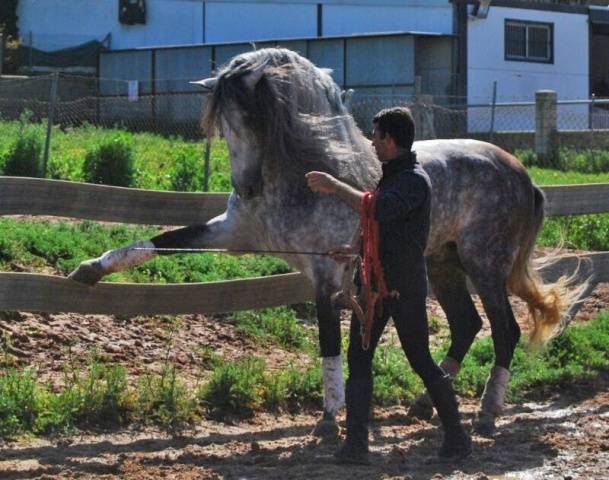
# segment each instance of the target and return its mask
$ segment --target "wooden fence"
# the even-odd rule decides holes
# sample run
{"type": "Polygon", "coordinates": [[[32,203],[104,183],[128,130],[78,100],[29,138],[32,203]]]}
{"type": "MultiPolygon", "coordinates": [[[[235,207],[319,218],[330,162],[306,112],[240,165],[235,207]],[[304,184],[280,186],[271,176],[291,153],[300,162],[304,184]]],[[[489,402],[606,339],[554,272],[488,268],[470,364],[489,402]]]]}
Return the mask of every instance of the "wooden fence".
{"type": "MultiPolygon", "coordinates": [[[[87,287],[61,277],[26,273],[0,273],[0,310],[122,314],[126,315],[149,314],[216,313],[260,308],[304,302],[313,299],[313,290],[307,279],[299,272],[260,278],[216,282],[166,285],[101,283],[94,287],[87,287]]],[[[45,215],[137,224],[168,225],[190,225],[204,222],[225,210],[228,194],[160,192],[60,181],[0,176],[0,215],[45,215]]],[[[547,214],[551,216],[584,214],[609,212],[609,184],[544,187],[548,202],[547,214]]],[[[542,272],[545,279],[552,280],[581,266],[582,273],[592,273],[591,286],[598,282],[609,281],[609,251],[580,256],[565,256],[542,272]]]]}

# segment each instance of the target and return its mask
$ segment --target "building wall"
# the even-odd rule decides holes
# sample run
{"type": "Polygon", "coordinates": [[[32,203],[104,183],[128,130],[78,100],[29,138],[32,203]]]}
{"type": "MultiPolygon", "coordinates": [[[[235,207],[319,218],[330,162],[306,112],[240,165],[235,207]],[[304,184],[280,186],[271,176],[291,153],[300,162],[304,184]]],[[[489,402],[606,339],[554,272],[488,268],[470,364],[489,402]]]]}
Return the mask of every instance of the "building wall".
{"type": "Polygon", "coordinates": [[[429,1],[431,2],[402,2],[402,5],[387,5],[383,6],[377,5],[323,5],[323,35],[351,35],[361,33],[408,31],[441,33],[448,34],[453,33],[452,14],[452,7],[449,2],[429,1]]]}
{"type": "Polygon", "coordinates": [[[205,41],[215,43],[236,41],[307,37],[317,37],[317,6],[313,4],[252,3],[240,2],[206,2],[205,19],[205,41]]]}
{"type": "Polygon", "coordinates": [[[203,39],[203,2],[196,0],[147,0],[147,21],[145,25],[122,25],[118,19],[118,0],[20,0],[18,7],[18,23],[20,35],[25,43],[29,44],[29,32],[32,32],[33,47],[45,50],[53,50],[69,47],[95,39],[102,40],[109,32],[112,36],[111,45],[113,49],[166,45],[201,43],[203,39]]]}
{"type": "MultiPolygon", "coordinates": [[[[589,98],[589,50],[588,15],[580,14],[497,7],[492,4],[487,19],[469,19],[468,24],[468,78],[467,87],[469,103],[489,102],[492,98],[493,82],[497,81],[497,102],[533,101],[536,90],[549,89],[557,91],[559,100],[589,98]],[[505,19],[513,19],[553,23],[554,33],[554,61],[550,64],[509,61],[505,60],[505,50],[504,25],[505,19]]],[[[534,128],[534,109],[528,108],[498,109],[495,124],[497,129],[525,130],[534,128]]],[[[573,128],[584,125],[587,116],[587,107],[559,107],[559,128],[573,128]]],[[[483,128],[490,123],[489,109],[469,109],[469,127],[483,128]]]]}
{"type": "Polygon", "coordinates": [[[19,31],[25,43],[29,44],[30,32],[34,47],[44,50],[53,50],[69,47],[94,39],[102,40],[109,32],[112,36],[111,49],[118,49],[158,46],[249,41],[291,38],[316,37],[320,33],[325,36],[396,31],[421,31],[439,33],[452,33],[452,6],[448,0],[214,0],[147,0],[147,21],[145,25],[121,25],[118,20],[118,0],[20,0],[18,8],[19,31]],[[321,17],[318,17],[318,5],[321,5],[321,17]]]}

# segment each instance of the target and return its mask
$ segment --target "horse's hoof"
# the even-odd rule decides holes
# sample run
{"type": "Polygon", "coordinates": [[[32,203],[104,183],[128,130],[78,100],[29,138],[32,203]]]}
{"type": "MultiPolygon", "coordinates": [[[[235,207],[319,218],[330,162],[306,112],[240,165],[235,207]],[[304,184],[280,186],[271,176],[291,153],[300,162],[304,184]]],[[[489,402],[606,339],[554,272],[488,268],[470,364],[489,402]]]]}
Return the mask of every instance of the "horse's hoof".
{"type": "Polygon", "coordinates": [[[489,413],[482,412],[478,412],[477,416],[473,423],[473,427],[475,432],[480,435],[486,437],[492,437],[496,429],[495,424],[495,416],[489,413]]]}
{"type": "Polygon", "coordinates": [[[76,270],[69,274],[68,278],[74,281],[85,285],[92,286],[99,282],[104,275],[103,270],[98,260],[96,259],[82,262],[76,270]]]}
{"type": "Polygon", "coordinates": [[[427,394],[426,393],[419,396],[410,406],[407,412],[407,418],[416,418],[421,420],[430,421],[433,415],[434,409],[432,404],[427,394]]]}
{"type": "Polygon", "coordinates": [[[312,435],[321,439],[324,441],[333,442],[338,441],[339,437],[339,426],[334,418],[327,418],[325,417],[318,421],[316,425],[311,433],[312,435]]]}

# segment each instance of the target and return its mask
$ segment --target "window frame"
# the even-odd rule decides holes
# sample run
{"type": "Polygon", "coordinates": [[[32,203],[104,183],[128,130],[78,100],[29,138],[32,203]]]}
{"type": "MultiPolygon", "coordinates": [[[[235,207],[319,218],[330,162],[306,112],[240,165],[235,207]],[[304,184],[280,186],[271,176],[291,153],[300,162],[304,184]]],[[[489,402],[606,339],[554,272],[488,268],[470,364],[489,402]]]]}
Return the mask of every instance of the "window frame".
{"type": "Polygon", "coordinates": [[[554,64],[554,23],[550,22],[544,22],[506,18],[504,21],[504,61],[533,63],[554,64]],[[549,35],[549,57],[545,59],[529,57],[529,27],[540,27],[547,28],[549,35]],[[517,57],[512,55],[508,55],[507,47],[508,45],[508,24],[515,24],[525,27],[525,45],[526,57],[517,57]]]}

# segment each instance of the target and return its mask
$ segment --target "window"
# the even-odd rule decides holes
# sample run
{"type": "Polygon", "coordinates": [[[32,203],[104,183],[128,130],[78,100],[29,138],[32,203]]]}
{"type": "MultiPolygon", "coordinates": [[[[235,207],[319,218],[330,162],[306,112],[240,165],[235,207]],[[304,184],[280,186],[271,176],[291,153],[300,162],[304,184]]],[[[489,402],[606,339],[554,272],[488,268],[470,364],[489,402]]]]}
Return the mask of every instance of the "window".
{"type": "Polygon", "coordinates": [[[519,61],[549,63],[553,63],[553,24],[549,23],[543,23],[514,20],[505,20],[505,59],[511,61],[519,61]]]}

